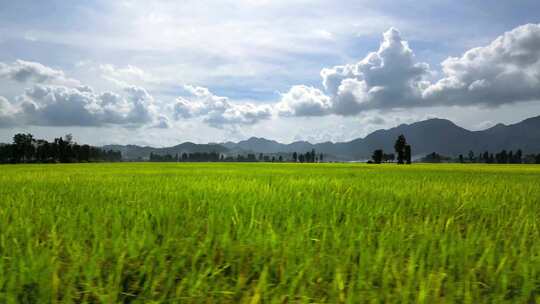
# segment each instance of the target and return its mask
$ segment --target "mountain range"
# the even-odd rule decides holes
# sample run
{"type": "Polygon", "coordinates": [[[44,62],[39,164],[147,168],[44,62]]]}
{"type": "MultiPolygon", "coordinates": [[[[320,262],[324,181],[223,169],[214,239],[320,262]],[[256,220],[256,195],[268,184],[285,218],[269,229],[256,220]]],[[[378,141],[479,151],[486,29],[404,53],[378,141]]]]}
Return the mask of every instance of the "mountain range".
{"type": "Polygon", "coordinates": [[[399,134],[404,134],[412,148],[413,154],[417,157],[433,152],[449,156],[465,155],[470,151],[477,153],[487,151],[498,152],[504,149],[509,150],[521,149],[525,153],[540,153],[540,116],[536,116],[511,125],[498,124],[490,128],[479,131],[471,131],[458,126],[449,120],[435,118],[408,124],[403,124],[390,129],[376,131],[363,138],[359,138],[346,142],[326,142],[313,144],[306,141],[299,141],[288,144],[284,144],[277,141],[254,137],[238,142],[229,142],[214,144],[197,144],[189,142],[166,148],[143,147],[134,145],[109,145],[102,148],[120,151],[125,159],[149,158],[150,153],[161,154],[175,154],[199,152],[216,152],[229,155],[252,153],[280,154],[297,152],[302,153],[315,149],[319,153],[324,153],[326,159],[347,161],[354,160],[363,160],[369,158],[375,149],[382,149],[386,152],[392,152],[394,143],[399,134]]]}

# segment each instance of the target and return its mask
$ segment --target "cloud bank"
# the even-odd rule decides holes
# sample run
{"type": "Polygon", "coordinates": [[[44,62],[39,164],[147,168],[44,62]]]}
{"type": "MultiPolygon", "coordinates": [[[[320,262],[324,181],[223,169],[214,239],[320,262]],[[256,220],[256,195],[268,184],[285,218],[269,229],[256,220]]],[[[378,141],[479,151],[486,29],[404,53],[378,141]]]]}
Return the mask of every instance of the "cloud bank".
{"type": "Polygon", "coordinates": [[[456,105],[481,104],[488,106],[494,106],[522,101],[540,100],[540,24],[528,24],[519,27],[500,36],[487,46],[475,48],[466,52],[460,57],[451,57],[442,62],[444,77],[423,91],[423,98],[433,104],[456,105]]]}
{"type": "Polygon", "coordinates": [[[174,105],[174,115],[175,119],[198,117],[202,117],[203,121],[213,127],[220,128],[226,125],[249,125],[254,124],[264,119],[269,119],[272,114],[271,107],[264,105],[257,105],[250,103],[231,103],[228,98],[215,95],[206,88],[195,86],[187,85],[183,87],[190,95],[183,97],[178,97],[174,105]]]}
{"type": "Polygon", "coordinates": [[[73,86],[81,85],[79,81],[66,77],[63,71],[54,69],[50,67],[45,66],[40,63],[21,60],[17,60],[10,64],[0,63],[0,79],[7,79],[21,83],[38,83],[73,86]]]}
{"type": "Polygon", "coordinates": [[[158,127],[168,127],[168,122],[164,117],[160,116],[153,97],[144,88],[133,86],[126,86],[120,93],[110,92],[97,93],[89,86],[80,85],[80,81],[66,77],[62,71],[56,70],[39,63],[17,60],[14,64],[8,64],[0,63],[0,78],[6,78],[18,82],[31,85],[25,89],[23,94],[16,96],[12,102],[4,97],[0,96],[0,127],[8,127],[20,125],[51,126],[91,126],[122,125],[128,127],[137,127],[154,123],[158,127]]]}
{"type": "Polygon", "coordinates": [[[397,29],[391,28],[384,33],[379,48],[355,63],[325,68],[320,71],[321,87],[294,85],[275,103],[267,104],[233,101],[226,97],[215,95],[206,87],[183,85],[184,94],[177,94],[159,105],[143,87],[130,85],[134,81],[155,83],[153,77],[137,67],[129,65],[124,69],[111,65],[103,65],[99,67],[102,77],[113,82],[123,89],[119,92],[107,92],[99,93],[77,80],[67,77],[64,72],[35,62],[19,60],[9,64],[0,63],[0,78],[29,85],[23,94],[9,100],[0,96],[0,126],[4,127],[16,124],[48,126],[91,126],[120,125],[128,127],[148,126],[158,128],[169,128],[173,121],[198,119],[214,128],[223,128],[227,126],[252,125],[274,117],[312,117],[329,115],[352,116],[365,111],[443,106],[475,106],[492,107],[524,101],[540,101],[540,24],[527,24],[506,32],[487,45],[469,50],[459,57],[449,57],[441,63],[440,79],[432,80],[437,73],[426,63],[418,61],[413,51],[397,29]]]}
{"type": "Polygon", "coordinates": [[[27,89],[23,95],[17,98],[18,108],[13,115],[19,120],[26,124],[42,126],[95,126],[112,125],[139,126],[153,121],[156,114],[153,104],[153,99],[143,88],[132,87],[126,88],[123,95],[109,92],[97,93],[88,87],[70,88],[58,86],[51,86],[35,85],[34,87],[27,89]]]}
{"type": "Polygon", "coordinates": [[[383,40],[378,50],[369,54],[358,63],[326,68],[321,71],[322,83],[324,91],[309,86],[293,86],[288,93],[283,94],[279,106],[282,115],[303,116],[315,116],[333,114],[347,116],[368,110],[439,106],[467,106],[478,105],[492,107],[516,102],[540,100],[540,24],[528,24],[516,28],[500,36],[487,46],[474,48],[466,52],[460,57],[450,57],[441,63],[443,75],[441,79],[435,82],[428,81],[433,72],[427,63],[416,62],[414,53],[397,29],[392,28],[383,34],[383,40]]]}

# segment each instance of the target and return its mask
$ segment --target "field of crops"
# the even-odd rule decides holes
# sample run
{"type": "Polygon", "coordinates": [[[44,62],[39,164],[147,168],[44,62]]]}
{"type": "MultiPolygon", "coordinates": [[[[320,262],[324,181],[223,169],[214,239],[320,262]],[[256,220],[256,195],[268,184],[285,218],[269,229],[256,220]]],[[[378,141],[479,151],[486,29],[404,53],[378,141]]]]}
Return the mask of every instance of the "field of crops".
{"type": "Polygon", "coordinates": [[[540,165],[414,165],[410,166],[347,164],[122,164],[27,165],[0,166],[0,303],[86,302],[91,303],[290,303],[303,302],[346,303],[437,302],[482,303],[540,303],[540,165]]]}

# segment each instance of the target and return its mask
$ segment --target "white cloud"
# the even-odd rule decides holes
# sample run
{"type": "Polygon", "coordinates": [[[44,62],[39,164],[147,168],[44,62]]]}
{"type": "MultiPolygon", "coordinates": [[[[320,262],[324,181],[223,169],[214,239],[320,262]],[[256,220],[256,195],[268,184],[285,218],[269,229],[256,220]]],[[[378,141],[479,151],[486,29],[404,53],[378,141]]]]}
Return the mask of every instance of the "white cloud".
{"type": "MultiPolygon", "coordinates": [[[[415,107],[486,105],[494,106],[521,101],[540,100],[540,25],[528,24],[506,33],[486,46],[472,49],[460,57],[451,57],[442,62],[442,77],[434,83],[427,80],[433,75],[428,65],[417,61],[414,53],[397,29],[392,28],[385,32],[379,48],[356,63],[321,69],[322,89],[306,85],[293,85],[275,104],[262,104],[235,101],[214,94],[207,88],[186,85],[183,89],[188,93],[178,97],[171,103],[158,104],[150,94],[139,86],[129,85],[134,83],[155,81],[152,75],[133,65],[122,66],[102,65],[98,68],[102,77],[124,88],[121,93],[107,92],[100,94],[76,80],[66,77],[63,71],[57,70],[38,63],[19,60],[12,64],[0,64],[0,76],[21,83],[40,84],[29,89],[10,106],[19,114],[24,114],[24,122],[40,125],[95,125],[114,124],[128,126],[146,125],[162,128],[171,126],[171,121],[197,119],[215,128],[222,128],[226,126],[252,125],[275,116],[319,116],[330,115],[351,116],[371,110],[407,109],[415,107]]],[[[6,113],[7,103],[3,101],[2,113],[6,113]]]]}
{"type": "MultiPolygon", "coordinates": [[[[136,86],[126,86],[119,92],[107,92],[99,93],[89,86],[83,85],[78,80],[66,77],[63,71],[48,67],[40,63],[18,60],[9,65],[0,63],[0,76],[24,84],[31,84],[25,89],[23,94],[17,95],[11,104],[5,97],[0,97],[0,123],[2,127],[17,125],[52,126],[94,126],[117,125],[128,127],[153,126],[161,128],[169,127],[168,117],[160,113],[154,99],[144,88],[136,86]]],[[[140,74],[138,70],[131,66],[130,71],[136,74],[140,74]]]]}
{"type": "Polygon", "coordinates": [[[292,108],[299,107],[307,110],[289,111],[298,116],[310,116],[330,114],[347,115],[355,115],[364,110],[399,107],[414,105],[421,96],[421,88],[425,86],[423,78],[429,70],[429,66],[424,63],[415,63],[414,55],[407,42],[402,39],[400,33],[396,29],[391,28],[383,34],[383,40],[378,51],[370,53],[358,63],[322,69],[321,75],[325,93],[317,89],[300,86],[293,87],[290,92],[284,95],[281,102],[292,108]]]}
{"type": "MultiPolygon", "coordinates": [[[[0,113],[5,113],[6,108],[8,112],[6,116],[11,118],[11,124],[46,126],[89,126],[122,125],[130,127],[137,127],[157,121],[161,127],[166,126],[158,116],[153,104],[153,98],[140,88],[132,87],[126,89],[124,96],[112,92],[97,93],[88,87],[70,88],[61,86],[36,85],[27,89],[23,95],[17,97],[16,105],[11,105],[4,99],[0,99],[0,113]]],[[[2,126],[10,125],[6,123],[2,126]]]]}
{"type": "Polygon", "coordinates": [[[174,106],[174,115],[176,119],[198,117],[202,117],[203,121],[216,128],[221,128],[226,125],[249,125],[257,123],[261,120],[270,118],[272,114],[271,107],[264,105],[257,105],[250,103],[241,103],[241,104],[230,102],[228,98],[215,95],[206,88],[195,86],[187,85],[183,87],[191,95],[184,97],[178,97],[174,106]]]}
{"type": "Polygon", "coordinates": [[[540,100],[540,24],[528,24],[517,28],[499,37],[487,46],[474,48],[468,51],[461,57],[451,57],[442,62],[443,78],[433,84],[427,80],[431,73],[428,64],[416,62],[414,54],[407,42],[402,39],[398,30],[392,28],[383,34],[383,40],[377,52],[370,53],[358,63],[326,68],[321,71],[322,82],[325,92],[304,86],[294,86],[288,93],[283,95],[280,104],[291,110],[280,112],[285,115],[308,116],[317,116],[331,114],[347,116],[374,109],[393,109],[419,107],[448,106],[471,106],[475,105],[494,106],[522,101],[540,100]]]}
{"type": "Polygon", "coordinates": [[[335,113],[343,115],[351,115],[370,108],[383,108],[408,105],[419,97],[421,93],[419,89],[422,85],[423,78],[429,70],[429,66],[425,63],[416,63],[414,55],[407,42],[402,39],[398,30],[391,28],[383,34],[383,40],[377,52],[370,53],[362,60],[355,64],[330,68],[321,71],[325,88],[333,99],[335,113]]]}
{"type": "Polygon", "coordinates": [[[76,86],[81,83],[77,80],[66,77],[63,71],[57,70],[43,65],[39,63],[21,60],[17,60],[11,64],[0,63],[0,78],[4,78],[21,83],[37,83],[61,85],[72,86],[76,86]]]}
{"type": "Polygon", "coordinates": [[[15,108],[13,106],[5,97],[1,96],[0,97],[0,127],[5,127],[15,125],[16,122],[13,116],[16,112],[15,108]]]}
{"type": "Polygon", "coordinates": [[[6,115],[14,113],[15,111],[13,107],[6,97],[0,96],[0,115],[6,115]]]}
{"type": "Polygon", "coordinates": [[[444,77],[434,84],[430,85],[423,93],[423,97],[432,104],[459,105],[479,104],[489,106],[497,106],[503,104],[540,99],[540,24],[528,24],[516,28],[500,36],[487,46],[474,48],[466,52],[460,57],[451,57],[442,62],[444,77]]]}
{"type": "Polygon", "coordinates": [[[154,98],[143,88],[134,86],[130,86],[125,88],[124,90],[127,94],[127,103],[131,106],[127,115],[125,118],[127,123],[131,123],[137,125],[143,124],[151,122],[157,114],[157,109],[155,105],[154,98]]]}
{"type": "Polygon", "coordinates": [[[277,106],[279,114],[286,116],[320,116],[329,114],[330,108],[331,107],[330,98],[324,94],[320,89],[302,85],[298,85],[292,87],[287,93],[283,94],[280,102],[277,106]]]}

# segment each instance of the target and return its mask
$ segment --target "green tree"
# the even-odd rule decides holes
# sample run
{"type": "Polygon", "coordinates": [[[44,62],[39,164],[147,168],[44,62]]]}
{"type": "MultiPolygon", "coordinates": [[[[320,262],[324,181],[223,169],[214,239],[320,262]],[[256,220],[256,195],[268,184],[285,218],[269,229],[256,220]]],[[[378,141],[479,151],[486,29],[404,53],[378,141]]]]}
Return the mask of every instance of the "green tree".
{"type": "Polygon", "coordinates": [[[405,147],[407,144],[407,142],[405,137],[402,133],[401,135],[399,135],[394,145],[395,152],[396,150],[398,164],[403,164],[405,159],[405,147]]]}
{"type": "Polygon", "coordinates": [[[404,152],[405,160],[406,164],[411,164],[412,160],[412,157],[411,146],[407,144],[404,148],[404,152]]]}
{"type": "Polygon", "coordinates": [[[14,135],[13,140],[14,147],[15,153],[15,158],[18,162],[22,161],[25,162],[30,161],[33,157],[35,152],[34,145],[35,141],[32,134],[24,134],[20,133],[14,135]]]}
{"type": "Polygon", "coordinates": [[[383,158],[383,151],[382,149],[378,149],[374,151],[372,157],[374,163],[379,164],[382,162],[383,158]]]}
{"type": "Polygon", "coordinates": [[[520,149],[518,149],[515,154],[514,156],[515,160],[515,163],[521,164],[523,162],[522,157],[523,159],[522,150],[520,149]]]}

